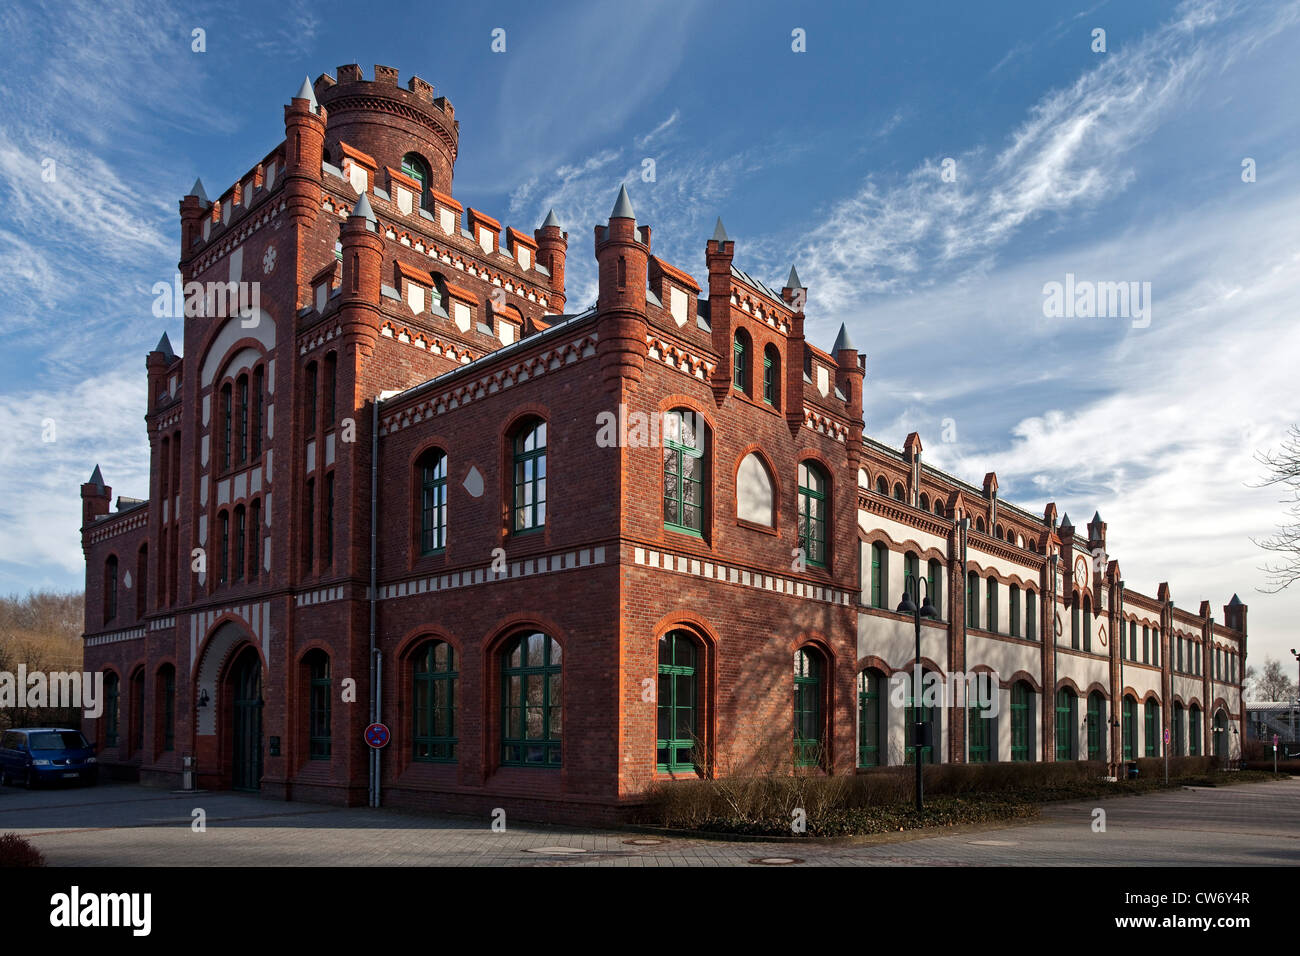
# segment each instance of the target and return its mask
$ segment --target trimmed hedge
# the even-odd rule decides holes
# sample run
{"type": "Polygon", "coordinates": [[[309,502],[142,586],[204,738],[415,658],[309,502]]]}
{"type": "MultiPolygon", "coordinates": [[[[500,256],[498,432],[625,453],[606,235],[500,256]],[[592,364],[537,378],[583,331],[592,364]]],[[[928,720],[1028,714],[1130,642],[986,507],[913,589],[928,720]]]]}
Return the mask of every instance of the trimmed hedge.
{"type": "Polygon", "coordinates": [[[42,853],[38,850],[26,839],[16,833],[6,833],[0,836],[0,867],[36,867],[45,865],[45,859],[42,853]]]}

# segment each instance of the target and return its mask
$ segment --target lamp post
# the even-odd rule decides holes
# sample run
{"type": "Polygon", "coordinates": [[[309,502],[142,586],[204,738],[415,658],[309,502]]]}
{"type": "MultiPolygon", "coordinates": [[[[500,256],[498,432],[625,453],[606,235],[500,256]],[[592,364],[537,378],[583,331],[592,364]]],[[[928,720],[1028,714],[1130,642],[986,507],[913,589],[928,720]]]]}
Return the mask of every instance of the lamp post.
{"type": "MultiPolygon", "coordinates": [[[[1297,712],[1296,707],[1292,707],[1291,732],[1292,742],[1300,742],[1300,724],[1297,723],[1297,712]]],[[[1294,647],[1290,651],[1297,662],[1298,672],[1297,693],[1295,699],[1297,705],[1300,705],[1300,653],[1294,647]]]]}
{"type": "MultiPolygon", "coordinates": [[[[903,598],[897,609],[899,613],[913,615],[915,631],[915,650],[913,680],[913,710],[915,719],[912,730],[913,734],[913,752],[915,771],[916,810],[920,813],[923,809],[923,781],[921,759],[921,752],[924,735],[925,722],[921,717],[923,711],[918,708],[921,697],[922,686],[921,673],[921,617],[937,618],[938,614],[931,601],[927,584],[924,602],[918,607],[905,583],[903,598]]],[[[919,592],[920,583],[918,574],[916,586],[919,592]]]]}

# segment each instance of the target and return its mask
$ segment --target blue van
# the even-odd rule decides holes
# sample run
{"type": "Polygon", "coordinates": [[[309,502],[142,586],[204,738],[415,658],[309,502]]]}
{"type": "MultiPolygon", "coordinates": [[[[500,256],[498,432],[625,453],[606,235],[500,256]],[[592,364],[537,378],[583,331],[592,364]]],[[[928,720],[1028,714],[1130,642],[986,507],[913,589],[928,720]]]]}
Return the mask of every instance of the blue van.
{"type": "Polygon", "coordinates": [[[98,766],[93,747],[78,730],[67,728],[26,728],[6,731],[0,739],[0,786],[20,780],[31,790],[41,783],[76,780],[92,786],[98,780],[98,766]]]}

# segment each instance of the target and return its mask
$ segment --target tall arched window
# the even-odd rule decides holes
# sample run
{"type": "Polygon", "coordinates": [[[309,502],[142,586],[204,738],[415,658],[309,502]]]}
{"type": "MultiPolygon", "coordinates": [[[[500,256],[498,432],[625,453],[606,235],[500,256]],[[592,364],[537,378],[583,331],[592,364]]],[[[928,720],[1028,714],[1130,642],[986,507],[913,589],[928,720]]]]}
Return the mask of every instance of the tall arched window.
{"type": "Polygon", "coordinates": [[[157,670],[155,690],[156,697],[155,716],[156,733],[159,752],[169,752],[174,750],[175,720],[175,667],[170,664],[165,664],[157,670]]]}
{"type": "Polygon", "coordinates": [[[1146,700],[1145,707],[1144,748],[1146,757],[1155,757],[1160,755],[1161,739],[1161,734],[1159,712],[1159,706],[1155,698],[1146,700]]]}
{"type": "Polygon", "coordinates": [[[230,518],[228,510],[219,512],[217,525],[220,539],[218,543],[219,557],[217,581],[220,585],[229,582],[230,562],[230,518]]]}
{"type": "Polygon", "coordinates": [[[919,605],[923,598],[921,592],[919,565],[919,558],[913,551],[907,551],[904,557],[904,592],[912,597],[915,602],[919,605]]]}
{"type": "Polygon", "coordinates": [[[540,631],[520,635],[508,644],[503,657],[502,763],[506,765],[537,767],[559,767],[561,762],[562,694],[562,651],[558,642],[540,631]]]}
{"type": "Polygon", "coordinates": [[[883,476],[879,476],[875,485],[875,489],[877,493],[883,496],[888,496],[888,484],[887,479],[883,476]]]}
{"type": "Polygon", "coordinates": [[[237,460],[240,465],[246,462],[249,447],[250,405],[249,379],[247,374],[240,374],[237,380],[238,408],[237,460]]]}
{"type": "Polygon", "coordinates": [[[798,469],[798,527],[799,543],[809,564],[818,567],[825,567],[827,562],[826,524],[827,502],[827,479],[821,467],[814,462],[800,462],[798,469]]]}
{"type": "Polygon", "coordinates": [[[1077,698],[1069,689],[1065,687],[1058,689],[1056,703],[1056,760],[1061,761],[1075,760],[1075,749],[1074,734],[1077,723],[1076,715],[1077,705],[1077,698]]]}
{"type": "Polygon", "coordinates": [[[512,532],[519,533],[537,530],[544,527],[546,514],[546,440],[547,422],[532,417],[515,429],[512,439],[513,461],[512,532]]]}
{"type": "Polygon", "coordinates": [[[1188,756],[1200,756],[1201,731],[1202,723],[1201,711],[1198,705],[1192,703],[1188,710],[1188,756]]]}
{"type": "MultiPolygon", "coordinates": [[[[995,720],[992,716],[992,702],[984,703],[976,699],[971,694],[972,699],[968,707],[968,760],[972,763],[988,763],[993,755],[991,744],[995,733],[995,720]]],[[[995,683],[992,687],[997,694],[997,688],[995,683]]],[[[971,681],[976,678],[972,674],[971,681]]]]}
{"type": "Polygon", "coordinates": [[[419,203],[421,208],[428,208],[432,184],[429,167],[426,161],[419,154],[411,152],[403,156],[401,166],[401,172],[419,183],[420,190],[419,203]]]}
{"type": "Polygon", "coordinates": [[[118,676],[115,672],[107,671],[104,676],[105,711],[103,716],[104,724],[105,748],[117,747],[119,740],[120,698],[120,684],[118,676]]]}
{"type": "Polygon", "coordinates": [[[431,640],[421,645],[415,653],[413,660],[412,734],[414,759],[423,762],[450,762],[456,760],[458,743],[456,720],[458,700],[458,673],[455,649],[445,641],[431,640]]]}
{"type": "Polygon", "coordinates": [[[671,631],[659,638],[659,652],[657,714],[658,722],[656,748],[657,770],[661,772],[692,772],[696,769],[694,755],[698,734],[698,651],[696,642],[685,631],[671,631]]]}
{"type": "Polygon", "coordinates": [[[941,500],[936,499],[934,503],[934,515],[941,517],[944,515],[944,506],[941,500]]]}
{"type": "Polygon", "coordinates": [[[1133,760],[1136,755],[1137,707],[1136,699],[1130,695],[1123,698],[1122,724],[1123,760],[1133,760]]]}
{"type": "Polygon", "coordinates": [[[1090,653],[1092,649],[1092,631],[1094,623],[1090,598],[1086,593],[1083,597],[1082,618],[1082,649],[1090,653]]]}
{"type": "Polygon", "coordinates": [[[231,383],[228,382],[221,387],[221,414],[223,431],[222,438],[222,470],[230,469],[232,463],[233,427],[233,393],[231,383]]]}
{"type": "Polygon", "coordinates": [[[977,533],[985,533],[985,523],[982,517],[977,516],[975,524],[977,533]]]}
{"type": "Polygon", "coordinates": [[[868,669],[857,673],[858,704],[858,767],[874,767],[882,764],[881,754],[884,750],[882,732],[885,723],[882,718],[884,676],[879,670],[868,669]]]}
{"type": "Polygon", "coordinates": [[[232,550],[233,566],[233,581],[243,581],[247,548],[246,543],[246,517],[245,508],[242,504],[236,506],[234,510],[234,542],[232,550]]]}
{"type": "Polygon", "coordinates": [[[1106,726],[1105,711],[1105,700],[1100,691],[1093,691],[1088,698],[1087,727],[1087,759],[1093,761],[1105,759],[1105,737],[1102,730],[1106,726]]]}
{"type": "Polygon", "coordinates": [[[1172,710],[1172,730],[1171,735],[1173,756],[1185,756],[1185,717],[1183,705],[1175,700],[1172,710]]]}
{"type": "Polygon", "coordinates": [[[739,328],[734,335],[733,344],[733,387],[746,395],[750,395],[749,378],[749,358],[751,351],[751,341],[747,332],[739,328]]]}
{"type": "Polygon", "coordinates": [[[979,578],[976,572],[970,571],[967,577],[966,600],[966,623],[968,628],[979,628],[979,609],[978,605],[979,591],[979,578]]]}
{"type": "Polygon", "coordinates": [[[943,608],[942,592],[943,578],[943,571],[941,562],[937,559],[928,560],[927,571],[927,582],[931,601],[936,613],[940,619],[946,619],[943,608]]]}
{"type": "Polygon", "coordinates": [[[1012,584],[1009,588],[1009,624],[1010,634],[1015,637],[1021,636],[1021,623],[1020,619],[1021,603],[1021,593],[1018,585],[1012,584]]]}
{"type": "Polygon", "coordinates": [[[920,509],[926,512],[930,512],[930,500],[928,494],[924,492],[922,492],[919,497],[920,509]]]}
{"type": "Polygon", "coordinates": [[[878,608],[884,608],[888,606],[888,589],[887,585],[888,565],[888,550],[881,542],[871,544],[871,606],[878,608]]]}
{"type": "Polygon", "coordinates": [[[794,764],[799,767],[819,766],[821,762],[823,737],[821,695],[822,660],[820,654],[811,648],[799,648],[794,655],[794,764]]]}
{"type": "Polygon", "coordinates": [[[1071,648],[1076,650],[1080,649],[1081,643],[1081,609],[1079,592],[1076,590],[1072,592],[1071,603],[1071,648]]]}
{"type": "MultiPolygon", "coordinates": [[[[915,698],[916,688],[914,680],[910,674],[907,681],[907,696],[904,711],[905,749],[905,764],[914,765],[916,755],[915,732],[918,720],[930,728],[930,744],[921,746],[921,764],[931,764],[935,762],[935,748],[940,737],[939,709],[936,703],[926,704],[927,688],[933,688],[937,675],[923,668],[919,701],[915,698]]],[[[931,689],[929,693],[933,695],[935,690],[931,689]]]]}
{"type": "Polygon", "coordinates": [[[683,409],[673,409],[665,417],[665,431],[663,447],[664,503],[664,522],[666,528],[702,537],[707,454],[705,429],[694,412],[683,409]]]}
{"type": "Polygon", "coordinates": [[[262,456],[263,434],[263,415],[265,380],[265,370],[263,365],[259,364],[254,368],[253,385],[253,399],[251,443],[251,456],[255,461],[262,456]]]}
{"type": "Polygon", "coordinates": [[[998,583],[995,577],[990,576],[986,583],[986,593],[987,631],[994,633],[998,632],[999,621],[998,616],[998,583]]]}
{"type": "Polygon", "coordinates": [[[117,555],[110,555],[105,564],[103,584],[103,609],[104,623],[108,624],[116,617],[118,606],[118,592],[119,568],[117,555]]]}
{"type": "Polygon", "coordinates": [[[1033,690],[1027,682],[1019,681],[1012,686],[1010,707],[1011,711],[1011,760],[1016,761],[1032,761],[1033,690]]]}
{"type": "Polygon", "coordinates": [[[764,350],[764,363],[763,396],[765,403],[778,409],[780,405],[780,356],[775,346],[769,343],[764,350]]]}
{"type": "Polygon", "coordinates": [[[904,486],[900,483],[895,483],[893,491],[893,495],[894,499],[901,502],[905,500],[905,491],[904,486]]]}
{"type": "Polygon", "coordinates": [[[433,448],[423,453],[417,463],[420,485],[420,553],[426,555],[441,552],[446,548],[447,516],[447,455],[440,449],[433,448]]]}
{"type": "Polygon", "coordinates": [[[1025,635],[1028,640],[1037,640],[1037,628],[1038,618],[1036,594],[1033,590],[1025,590],[1025,635]]]}
{"type": "Polygon", "coordinates": [[[133,755],[140,755],[143,749],[144,739],[144,715],[145,681],[144,668],[140,667],[133,674],[130,681],[129,723],[130,729],[130,750],[133,755]]]}
{"type": "Polygon", "coordinates": [[[322,649],[314,649],[304,657],[309,685],[308,711],[309,757],[314,760],[328,760],[331,756],[332,745],[331,722],[331,697],[330,658],[322,649]]]}
{"type": "Polygon", "coordinates": [[[737,519],[766,527],[773,527],[775,523],[775,497],[774,482],[765,462],[757,452],[750,452],[741,462],[737,470],[737,519]]]}

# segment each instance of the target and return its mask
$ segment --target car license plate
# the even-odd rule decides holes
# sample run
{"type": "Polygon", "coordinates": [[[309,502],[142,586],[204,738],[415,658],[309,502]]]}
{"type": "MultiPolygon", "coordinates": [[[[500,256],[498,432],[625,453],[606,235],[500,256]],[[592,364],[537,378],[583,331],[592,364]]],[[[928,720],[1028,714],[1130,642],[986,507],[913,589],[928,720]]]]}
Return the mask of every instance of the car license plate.
{"type": "Polygon", "coordinates": [[[73,778],[81,776],[76,772],[65,772],[61,775],[65,778],[73,778]]]}

